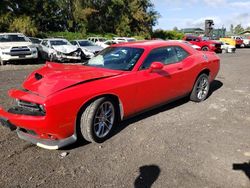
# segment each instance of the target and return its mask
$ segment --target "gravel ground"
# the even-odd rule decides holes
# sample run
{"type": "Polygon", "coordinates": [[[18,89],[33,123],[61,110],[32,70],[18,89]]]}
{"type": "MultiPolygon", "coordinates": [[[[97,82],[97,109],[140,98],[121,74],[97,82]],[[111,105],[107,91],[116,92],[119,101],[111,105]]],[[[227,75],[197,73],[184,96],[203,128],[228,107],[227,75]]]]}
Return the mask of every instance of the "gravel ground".
{"type": "MultiPolygon", "coordinates": [[[[16,134],[3,127],[0,127],[0,187],[82,187],[86,188],[103,187],[125,188],[136,187],[152,187],[156,188],[169,187],[188,187],[192,188],[209,187],[241,188],[250,187],[250,166],[249,162],[250,158],[250,104],[250,59],[250,49],[240,49],[234,54],[220,54],[221,60],[221,70],[216,80],[211,87],[212,92],[208,99],[201,103],[193,103],[186,98],[148,112],[124,122],[115,130],[115,134],[103,144],[96,144],[78,143],[61,150],[51,151],[40,148],[18,138],[16,134]]],[[[29,73],[42,65],[8,65],[0,68],[0,104],[6,108],[11,102],[6,93],[8,89],[18,87],[29,73]]]]}

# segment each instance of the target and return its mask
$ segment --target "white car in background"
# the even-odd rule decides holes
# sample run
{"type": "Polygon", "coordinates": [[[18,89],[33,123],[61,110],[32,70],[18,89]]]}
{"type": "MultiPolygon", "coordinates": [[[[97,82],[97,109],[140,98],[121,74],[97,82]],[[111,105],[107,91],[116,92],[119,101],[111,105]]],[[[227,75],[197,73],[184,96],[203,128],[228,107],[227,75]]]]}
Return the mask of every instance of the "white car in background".
{"type": "Polygon", "coordinates": [[[121,43],[121,41],[112,40],[108,40],[102,43],[100,43],[100,46],[104,48],[106,48],[110,46],[111,45],[121,43]]]}
{"type": "Polygon", "coordinates": [[[86,58],[91,58],[96,54],[100,52],[100,51],[104,48],[95,44],[91,41],[87,40],[74,40],[70,42],[71,44],[76,46],[80,48],[83,52],[86,58]]]}
{"type": "Polygon", "coordinates": [[[41,55],[42,58],[46,60],[53,61],[65,62],[72,61],[78,61],[82,59],[82,50],[76,46],[72,45],[68,40],[60,38],[49,38],[47,39],[43,39],[39,46],[39,51],[41,55]]]}
{"type": "Polygon", "coordinates": [[[125,37],[113,37],[113,40],[120,42],[133,42],[137,40],[135,38],[125,37]]]}
{"type": "Polygon", "coordinates": [[[232,45],[231,45],[228,43],[219,41],[217,41],[221,43],[222,54],[223,53],[235,53],[236,49],[236,47],[232,45]]]}
{"type": "Polygon", "coordinates": [[[39,58],[38,57],[37,49],[26,36],[20,33],[0,33],[0,65],[5,65],[7,62],[19,60],[35,59],[39,58]]]}
{"type": "Polygon", "coordinates": [[[250,39],[249,39],[245,37],[241,37],[241,38],[243,41],[243,43],[241,47],[250,47],[250,39]]]}
{"type": "Polygon", "coordinates": [[[99,45],[108,40],[107,38],[103,37],[88,37],[87,40],[91,41],[97,45],[99,46],[101,46],[99,45]]]}

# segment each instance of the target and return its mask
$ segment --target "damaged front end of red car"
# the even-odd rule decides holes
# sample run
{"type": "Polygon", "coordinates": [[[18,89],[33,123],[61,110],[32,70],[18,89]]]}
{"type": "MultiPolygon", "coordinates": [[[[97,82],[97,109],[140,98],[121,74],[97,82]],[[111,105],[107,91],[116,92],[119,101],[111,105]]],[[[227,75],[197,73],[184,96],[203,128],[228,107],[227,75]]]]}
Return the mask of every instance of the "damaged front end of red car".
{"type": "Polygon", "coordinates": [[[62,139],[63,135],[57,135],[53,130],[49,131],[48,123],[50,120],[46,115],[45,98],[41,97],[30,92],[26,90],[9,90],[9,96],[15,100],[15,105],[7,110],[0,108],[0,122],[3,126],[8,128],[12,131],[16,131],[18,136],[23,139],[44,148],[49,149],[58,149],[62,147],[70,144],[76,141],[76,137],[74,134],[69,137],[63,138],[62,139]]]}
{"type": "Polygon", "coordinates": [[[15,101],[15,105],[7,110],[0,108],[0,124],[13,130],[15,130],[20,138],[33,143],[41,147],[48,149],[58,149],[75,142],[77,140],[75,127],[77,114],[79,110],[85,101],[84,95],[87,93],[81,93],[80,97],[76,98],[72,93],[80,93],[75,87],[92,81],[109,77],[120,74],[114,71],[98,71],[90,67],[86,67],[74,65],[66,65],[54,63],[46,63],[46,65],[30,74],[24,82],[22,90],[9,90],[9,96],[15,101]]]}

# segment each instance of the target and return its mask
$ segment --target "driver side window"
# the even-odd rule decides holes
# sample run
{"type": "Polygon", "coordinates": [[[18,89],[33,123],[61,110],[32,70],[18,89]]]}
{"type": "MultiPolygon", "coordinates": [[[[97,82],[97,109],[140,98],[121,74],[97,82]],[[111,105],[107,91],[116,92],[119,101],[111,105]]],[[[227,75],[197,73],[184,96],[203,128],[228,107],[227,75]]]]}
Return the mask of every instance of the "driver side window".
{"type": "Polygon", "coordinates": [[[179,60],[176,53],[175,47],[161,47],[163,48],[159,48],[152,50],[142,65],[140,69],[142,70],[144,69],[148,69],[153,62],[160,62],[166,65],[168,64],[172,64],[178,62],[179,60]]]}

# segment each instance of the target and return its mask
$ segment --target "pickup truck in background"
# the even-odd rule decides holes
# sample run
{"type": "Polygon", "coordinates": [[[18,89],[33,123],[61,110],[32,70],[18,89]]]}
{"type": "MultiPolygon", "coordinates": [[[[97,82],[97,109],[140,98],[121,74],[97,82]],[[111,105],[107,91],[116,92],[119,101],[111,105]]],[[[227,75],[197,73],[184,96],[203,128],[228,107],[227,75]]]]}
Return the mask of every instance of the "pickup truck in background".
{"type": "Polygon", "coordinates": [[[240,36],[240,37],[243,41],[243,45],[242,43],[241,47],[250,47],[250,38],[248,38],[240,36]]]}
{"type": "Polygon", "coordinates": [[[243,40],[241,36],[231,36],[231,39],[234,39],[236,42],[236,47],[241,47],[243,44],[243,40]]]}
{"type": "Polygon", "coordinates": [[[38,58],[38,54],[37,49],[26,36],[20,33],[0,33],[0,65],[4,65],[8,62],[13,61],[31,59],[36,59],[38,58]]]}
{"type": "Polygon", "coordinates": [[[217,53],[221,53],[222,51],[221,47],[221,43],[219,42],[215,42],[217,41],[202,39],[204,38],[190,35],[186,35],[183,39],[184,40],[190,42],[191,44],[196,45],[200,47],[202,51],[212,51],[217,53]]]}

